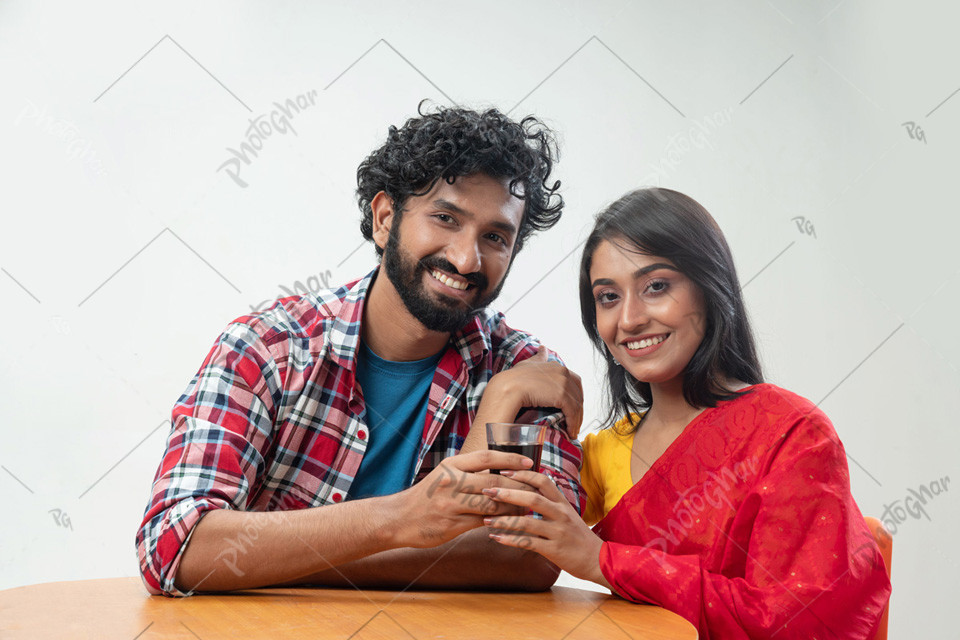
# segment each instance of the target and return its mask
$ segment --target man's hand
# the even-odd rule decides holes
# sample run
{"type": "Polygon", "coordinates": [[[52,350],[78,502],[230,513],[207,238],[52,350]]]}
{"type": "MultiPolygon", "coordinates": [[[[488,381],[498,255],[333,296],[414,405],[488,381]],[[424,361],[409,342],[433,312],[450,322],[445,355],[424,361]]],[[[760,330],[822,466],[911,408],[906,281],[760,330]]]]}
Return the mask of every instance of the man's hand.
{"type": "Polygon", "coordinates": [[[483,489],[506,488],[521,490],[530,488],[523,484],[499,475],[480,472],[492,469],[523,470],[532,467],[532,460],[518,454],[485,450],[446,458],[421,481],[412,487],[390,497],[396,506],[395,546],[422,548],[438,546],[469,530],[482,526],[484,516],[515,515],[525,512],[516,507],[495,501],[483,494],[483,489]]]}
{"type": "Polygon", "coordinates": [[[507,422],[512,421],[518,412],[525,407],[556,407],[562,411],[566,419],[567,433],[571,439],[576,438],[582,424],[583,416],[583,390],[580,376],[559,363],[548,360],[546,349],[541,345],[535,355],[506,370],[500,372],[492,377],[483,395],[483,401],[490,397],[492,401],[506,408],[505,412],[513,416],[507,422]]]}

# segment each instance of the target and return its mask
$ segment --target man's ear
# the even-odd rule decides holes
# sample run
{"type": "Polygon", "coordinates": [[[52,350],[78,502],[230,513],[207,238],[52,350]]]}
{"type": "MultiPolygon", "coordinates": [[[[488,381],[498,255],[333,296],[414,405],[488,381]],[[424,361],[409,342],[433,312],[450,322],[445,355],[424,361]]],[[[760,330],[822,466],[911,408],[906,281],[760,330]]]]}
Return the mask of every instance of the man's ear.
{"type": "Polygon", "coordinates": [[[381,191],[374,196],[371,202],[372,218],[372,237],[377,246],[381,249],[385,249],[394,217],[393,200],[383,191],[381,191]]]}

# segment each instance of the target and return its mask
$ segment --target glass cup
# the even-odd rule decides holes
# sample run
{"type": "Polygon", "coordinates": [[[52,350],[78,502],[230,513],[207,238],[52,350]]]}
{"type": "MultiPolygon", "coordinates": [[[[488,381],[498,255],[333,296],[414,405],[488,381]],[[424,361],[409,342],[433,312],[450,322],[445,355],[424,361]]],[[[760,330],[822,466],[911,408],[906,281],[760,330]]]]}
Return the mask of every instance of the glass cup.
{"type": "MultiPolygon", "coordinates": [[[[543,443],[546,433],[547,425],[540,425],[513,423],[487,423],[486,428],[488,448],[495,451],[500,451],[520,454],[533,460],[532,471],[539,472],[543,443]]],[[[491,469],[491,473],[499,474],[499,470],[491,469]]]]}

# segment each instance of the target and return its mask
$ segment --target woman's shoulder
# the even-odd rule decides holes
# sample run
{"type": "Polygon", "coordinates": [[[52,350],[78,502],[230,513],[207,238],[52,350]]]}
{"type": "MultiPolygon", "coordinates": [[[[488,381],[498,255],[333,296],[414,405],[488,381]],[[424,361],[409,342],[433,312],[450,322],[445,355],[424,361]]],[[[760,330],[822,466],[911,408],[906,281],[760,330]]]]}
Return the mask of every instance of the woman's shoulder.
{"type": "Polygon", "coordinates": [[[751,406],[757,410],[783,415],[783,416],[811,418],[817,420],[827,418],[816,404],[803,396],[771,383],[760,383],[745,388],[740,391],[742,395],[733,402],[744,405],[751,406]]]}
{"type": "Polygon", "coordinates": [[[745,418],[755,437],[779,440],[788,437],[803,437],[818,436],[814,439],[825,439],[840,445],[838,437],[832,423],[823,411],[813,402],[801,395],[770,383],[761,383],[744,389],[745,394],[730,404],[736,417],[745,418]]]}

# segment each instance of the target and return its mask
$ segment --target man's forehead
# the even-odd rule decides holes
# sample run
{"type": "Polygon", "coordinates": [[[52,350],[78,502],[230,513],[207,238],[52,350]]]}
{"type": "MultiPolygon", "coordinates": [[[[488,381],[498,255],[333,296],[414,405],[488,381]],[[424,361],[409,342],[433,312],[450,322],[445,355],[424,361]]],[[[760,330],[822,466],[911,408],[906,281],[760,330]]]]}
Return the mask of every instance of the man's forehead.
{"type": "Polygon", "coordinates": [[[441,190],[453,190],[459,192],[468,191],[478,188],[491,188],[495,185],[507,195],[509,195],[510,178],[502,177],[496,177],[480,172],[470,174],[455,176],[451,178],[439,178],[429,193],[441,190]]]}
{"type": "MultiPolygon", "coordinates": [[[[495,209],[510,218],[514,218],[519,222],[517,215],[521,215],[525,204],[523,199],[511,193],[509,178],[494,178],[484,174],[473,174],[466,176],[458,176],[450,183],[443,179],[439,180],[428,193],[424,195],[424,200],[454,208],[467,215],[473,214],[490,213],[495,209]]],[[[522,188],[514,189],[522,194],[522,188]]]]}

